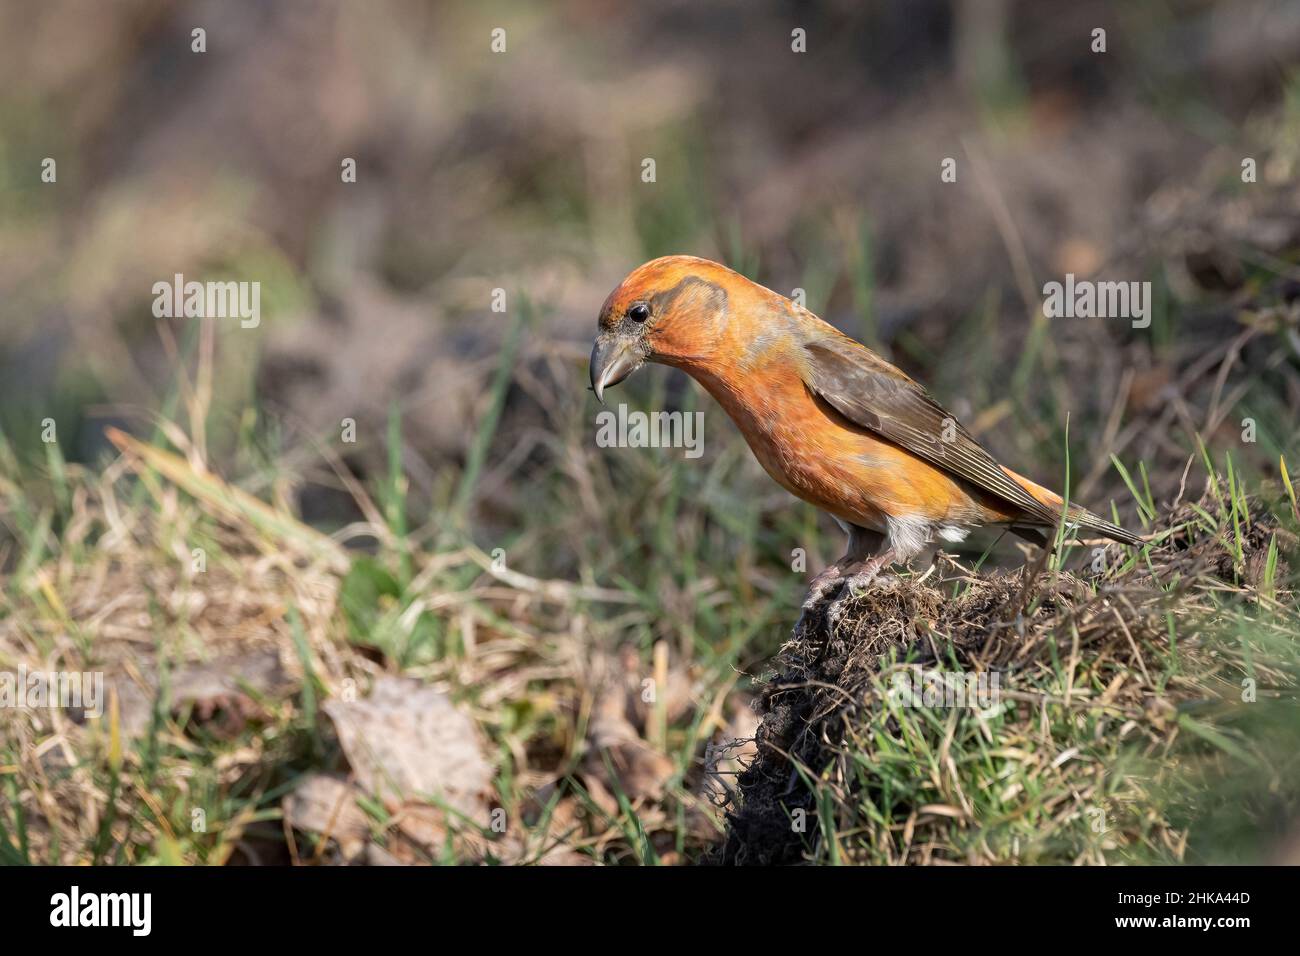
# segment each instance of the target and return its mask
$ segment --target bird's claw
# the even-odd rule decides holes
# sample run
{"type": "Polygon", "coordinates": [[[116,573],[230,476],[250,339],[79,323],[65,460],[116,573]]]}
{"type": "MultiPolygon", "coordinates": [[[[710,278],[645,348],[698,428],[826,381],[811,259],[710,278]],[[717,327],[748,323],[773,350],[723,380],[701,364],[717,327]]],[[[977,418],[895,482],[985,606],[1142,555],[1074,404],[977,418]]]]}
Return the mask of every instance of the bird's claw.
{"type": "Polygon", "coordinates": [[[832,625],[838,622],[847,604],[850,600],[866,590],[868,586],[875,582],[881,573],[882,567],[869,565],[862,570],[850,575],[843,580],[843,587],[831,601],[826,610],[827,619],[832,625]]]}
{"type": "Polygon", "coordinates": [[[839,567],[831,565],[815,577],[809,587],[808,593],[801,608],[805,611],[811,610],[821,603],[828,592],[835,588],[843,576],[839,567]]]}
{"type": "Polygon", "coordinates": [[[827,568],[816,577],[810,585],[799,620],[796,624],[796,630],[806,627],[811,615],[817,612],[823,612],[828,623],[833,625],[839,620],[848,601],[859,594],[875,581],[892,560],[892,552],[887,552],[859,564],[852,570],[844,568],[837,564],[827,568]],[[826,597],[833,593],[833,597],[827,605],[826,597]]]}

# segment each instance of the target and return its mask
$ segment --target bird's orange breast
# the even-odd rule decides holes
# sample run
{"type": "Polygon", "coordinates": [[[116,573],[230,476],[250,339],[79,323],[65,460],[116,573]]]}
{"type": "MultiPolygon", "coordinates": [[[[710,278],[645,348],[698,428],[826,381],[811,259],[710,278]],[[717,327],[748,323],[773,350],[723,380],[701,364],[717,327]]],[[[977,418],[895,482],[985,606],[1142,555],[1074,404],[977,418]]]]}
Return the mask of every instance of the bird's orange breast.
{"type": "Polygon", "coordinates": [[[922,517],[935,522],[966,524],[997,520],[1003,515],[990,514],[988,504],[975,498],[966,486],[916,456],[846,421],[809,392],[795,364],[777,357],[742,368],[714,361],[708,368],[688,369],[730,415],[764,469],[788,491],[848,523],[875,530],[886,530],[886,518],[922,517]]]}

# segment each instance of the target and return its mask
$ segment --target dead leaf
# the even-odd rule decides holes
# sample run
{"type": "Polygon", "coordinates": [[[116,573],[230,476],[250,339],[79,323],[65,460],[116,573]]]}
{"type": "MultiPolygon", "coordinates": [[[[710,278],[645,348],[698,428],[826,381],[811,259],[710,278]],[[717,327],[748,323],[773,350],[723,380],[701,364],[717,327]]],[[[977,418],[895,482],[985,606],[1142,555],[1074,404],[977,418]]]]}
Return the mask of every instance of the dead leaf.
{"type": "MultiPolygon", "coordinates": [[[[235,736],[248,720],[264,716],[255,696],[273,696],[286,692],[296,683],[285,671],[275,648],[262,651],[227,655],[209,661],[184,664],[174,670],[167,680],[169,712],[173,715],[190,706],[199,721],[206,722],[219,713],[223,719],[218,729],[225,736],[235,736]]],[[[111,677],[108,683],[119,694],[121,730],[124,737],[132,738],[144,735],[149,725],[157,692],[152,675],[144,688],[124,677],[111,677]]]]}
{"type": "Polygon", "coordinates": [[[492,787],[493,767],[484,756],[484,746],[475,722],[456,708],[446,695],[417,681],[381,676],[375,683],[369,697],[351,702],[333,699],[322,708],[336,726],[341,745],[362,790],[389,804],[400,805],[408,800],[427,799],[437,800],[481,824],[487,821],[485,797],[492,787]]]}
{"type": "Polygon", "coordinates": [[[643,701],[643,679],[635,652],[629,648],[618,658],[600,656],[592,660],[589,679],[595,691],[595,700],[588,730],[588,750],[584,763],[584,772],[592,798],[607,812],[617,813],[617,804],[609,790],[620,790],[631,800],[659,798],[663,793],[665,785],[676,769],[672,760],[644,739],[645,723],[652,710],[653,701],[643,701]]]}
{"type": "Polygon", "coordinates": [[[362,852],[369,841],[371,830],[369,819],[357,803],[359,792],[356,787],[337,775],[313,774],[302,780],[296,788],[282,800],[284,819],[294,828],[306,832],[312,832],[336,840],[345,859],[354,859],[362,852]]]}

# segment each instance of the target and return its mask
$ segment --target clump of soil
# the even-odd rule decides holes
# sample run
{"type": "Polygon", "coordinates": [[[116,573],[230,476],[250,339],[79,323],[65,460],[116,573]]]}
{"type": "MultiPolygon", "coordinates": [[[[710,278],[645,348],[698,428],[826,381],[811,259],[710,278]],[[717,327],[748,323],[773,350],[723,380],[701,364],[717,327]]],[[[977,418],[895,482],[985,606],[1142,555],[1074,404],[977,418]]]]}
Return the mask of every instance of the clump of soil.
{"type": "MultiPolygon", "coordinates": [[[[1156,528],[1150,558],[1128,568],[1114,546],[1107,569],[1072,572],[1048,570],[1045,554],[1021,570],[975,574],[942,555],[927,575],[881,577],[866,590],[842,595],[842,585],[798,623],[756,705],[761,715],[755,760],[739,775],[737,796],[728,813],[729,829],[714,861],[726,864],[788,864],[806,861],[823,835],[818,822],[794,827],[792,821],[830,813],[851,832],[874,825],[862,806],[889,804],[889,793],[856,794],[862,779],[846,769],[874,733],[899,734],[897,722],[878,723],[884,701],[882,672],[903,667],[998,675],[1023,697],[1002,739],[1042,740],[1042,708],[1061,703],[1052,680],[1061,660],[1083,660],[1103,706],[1123,710],[1141,726],[1133,739],[1160,745],[1169,742],[1176,705],[1215,686],[1228,690],[1238,675],[1233,663],[1200,641],[1221,598],[1258,602],[1262,587],[1271,605],[1275,593],[1264,579],[1272,540],[1282,556],[1294,551],[1297,539],[1254,501],[1237,534],[1231,517],[1209,500],[1169,510],[1156,528]],[[1156,663],[1167,659],[1171,629],[1177,634],[1180,669],[1199,678],[1169,680],[1156,663]],[[1221,518],[1217,533],[1197,521],[1197,508],[1221,518]]],[[[979,826],[979,820],[960,821],[916,807],[893,805],[891,817],[909,819],[906,843],[920,845],[927,826],[937,835],[930,847],[952,847],[943,837],[951,826],[979,826]]],[[[895,862],[1000,862],[996,854],[962,856],[942,850],[903,853],[895,862]]],[[[1286,580],[1284,559],[1275,554],[1271,582],[1286,580]]],[[[1049,752],[1041,766],[1059,771],[1049,752]]]]}

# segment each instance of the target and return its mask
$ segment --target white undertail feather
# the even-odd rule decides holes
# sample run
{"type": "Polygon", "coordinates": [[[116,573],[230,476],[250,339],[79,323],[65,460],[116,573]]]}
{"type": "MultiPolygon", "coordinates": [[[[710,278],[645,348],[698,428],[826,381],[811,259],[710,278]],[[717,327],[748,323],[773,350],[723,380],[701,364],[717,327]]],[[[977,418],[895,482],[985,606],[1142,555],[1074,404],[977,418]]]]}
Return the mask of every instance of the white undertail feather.
{"type": "Polygon", "coordinates": [[[886,534],[888,546],[893,550],[897,561],[904,562],[922,551],[937,538],[954,543],[964,541],[970,530],[953,525],[940,525],[924,517],[917,515],[903,516],[886,516],[886,534]]]}
{"type": "Polygon", "coordinates": [[[893,551],[897,561],[905,562],[913,556],[922,551],[931,538],[933,525],[928,519],[915,515],[909,516],[886,516],[886,534],[888,545],[893,551]]]}

